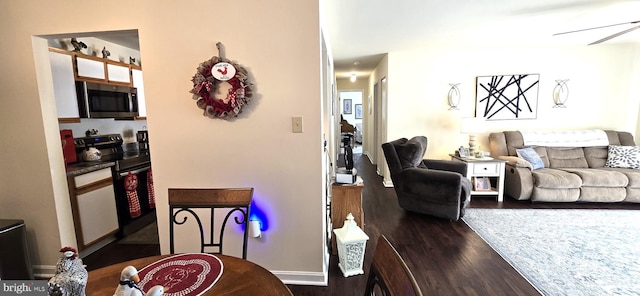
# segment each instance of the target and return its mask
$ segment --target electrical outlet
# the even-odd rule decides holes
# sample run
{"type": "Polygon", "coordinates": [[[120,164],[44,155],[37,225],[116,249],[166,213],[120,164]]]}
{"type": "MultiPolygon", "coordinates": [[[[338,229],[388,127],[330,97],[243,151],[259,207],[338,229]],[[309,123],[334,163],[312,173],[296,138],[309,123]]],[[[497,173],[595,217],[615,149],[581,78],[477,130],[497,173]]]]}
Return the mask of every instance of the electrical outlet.
{"type": "Polygon", "coordinates": [[[292,132],[295,133],[302,133],[303,131],[303,118],[301,117],[292,117],[292,132]]]}

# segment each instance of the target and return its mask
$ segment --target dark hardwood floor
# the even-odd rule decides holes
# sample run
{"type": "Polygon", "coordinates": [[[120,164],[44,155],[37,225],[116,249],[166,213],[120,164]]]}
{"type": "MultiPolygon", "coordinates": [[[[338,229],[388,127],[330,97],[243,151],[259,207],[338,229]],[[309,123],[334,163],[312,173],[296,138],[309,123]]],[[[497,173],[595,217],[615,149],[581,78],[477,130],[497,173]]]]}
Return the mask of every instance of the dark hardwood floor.
{"type": "MultiPolygon", "coordinates": [[[[330,262],[328,286],[312,286],[288,285],[294,295],[363,295],[372,255],[379,236],[384,234],[405,260],[415,277],[425,295],[539,295],[536,289],[494,251],[462,221],[455,222],[409,212],[399,208],[393,188],[385,188],[369,159],[356,154],[355,161],[358,174],[364,179],[363,204],[365,215],[365,231],[371,239],[367,242],[364,267],[365,274],[344,278],[337,265],[337,256],[332,256],[330,262]]],[[[84,258],[88,270],[136,258],[159,254],[159,245],[126,245],[115,242],[84,258]]],[[[640,204],[531,203],[530,201],[519,201],[506,197],[504,203],[498,203],[493,197],[473,197],[470,207],[485,208],[612,208],[640,209],[640,204]]]]}

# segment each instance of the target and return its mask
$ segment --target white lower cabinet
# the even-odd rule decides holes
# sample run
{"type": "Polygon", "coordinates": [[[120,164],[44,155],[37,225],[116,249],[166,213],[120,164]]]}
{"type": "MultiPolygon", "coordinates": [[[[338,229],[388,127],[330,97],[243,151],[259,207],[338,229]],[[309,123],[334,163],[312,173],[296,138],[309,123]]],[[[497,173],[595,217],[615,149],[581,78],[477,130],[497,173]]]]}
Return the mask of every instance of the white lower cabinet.
{"type": "Polygon", "coordinates": [[[89,173],[77,176],[73,178],[73,190],[71,190],[71,196],[74,213],[74,221],[79,250],[81,250],[115,233],[119,229],[117,214],[113,182],[110,167],[89,173]]]}

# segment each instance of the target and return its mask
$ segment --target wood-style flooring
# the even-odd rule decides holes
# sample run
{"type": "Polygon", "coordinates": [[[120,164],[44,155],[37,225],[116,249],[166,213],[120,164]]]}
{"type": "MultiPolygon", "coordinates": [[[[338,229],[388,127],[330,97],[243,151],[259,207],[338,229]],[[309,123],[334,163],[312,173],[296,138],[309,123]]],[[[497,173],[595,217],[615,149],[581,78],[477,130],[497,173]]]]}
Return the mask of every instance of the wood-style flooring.
{"type": "MultiPolygon", "coordinates": [[[[367,244],[364,267],[365,274],[344,278],[338,267],[337,256],[332,256],[330,262],[328,286],[314,286],[288,285],[294,295],[363,295],[372,255],[379,236],[384,234],[405,260],[415,277],[425,295],[539,295],[536,289],[504,260],[462,221],[450,221],[405,211],[398,206],[393,188],[385,188],[382,184],[382,180],[368,158],[356,154],[356,167],[365,184],[363,195],[363,204],[366,223],[364,229],[370,238],[367,244]]],[[[159,254],[159,245],[126,245],[115,242],[83,259],[89,270],[136,258],[159,254]]],[[[519,201],[506,197],[504,203],[498,203],[493,197],[473,197],[470,207],[495,208],[617,208],[640,209],[640,204],[532,203],[528,201],[519,201]]]]}

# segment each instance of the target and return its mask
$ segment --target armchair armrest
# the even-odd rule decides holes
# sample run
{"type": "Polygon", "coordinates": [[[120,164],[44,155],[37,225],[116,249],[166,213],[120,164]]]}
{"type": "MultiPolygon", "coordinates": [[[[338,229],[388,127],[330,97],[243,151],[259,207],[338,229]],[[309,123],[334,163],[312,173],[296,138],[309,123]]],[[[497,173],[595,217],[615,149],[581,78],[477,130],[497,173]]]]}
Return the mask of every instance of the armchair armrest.
{"type": "Polygon", "coordinates": [[[461,174],[463,176],[467,176],[467,166],[464,162],[447,160],[423,159],[422,163],[428,168],[436,170],[454,172],[461,174]]]}
{"type": "Polygon", "coordinates": [[[464,191],[463,184],[467,178],[456,172],[444,171],[432,169],[416,168],[407,168],[402,171],[393,182],[396,189],[414,196],[430,196],[434,199],[446,202],[450,202],[459,203],[461,190],[464,191]]]}

